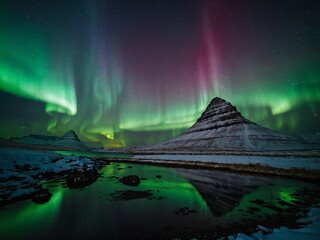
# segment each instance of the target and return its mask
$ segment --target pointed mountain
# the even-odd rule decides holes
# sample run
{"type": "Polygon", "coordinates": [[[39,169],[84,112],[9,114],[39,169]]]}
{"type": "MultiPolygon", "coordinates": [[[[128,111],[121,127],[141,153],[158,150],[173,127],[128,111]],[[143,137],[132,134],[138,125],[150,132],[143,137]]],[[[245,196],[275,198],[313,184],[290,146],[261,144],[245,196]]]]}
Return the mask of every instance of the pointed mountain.
{"type": "Polygon", "coordinates": [[[67,140],[80,141],[78,137],[74,131],[72,130],[69,131],[61,137],[62,139],[67,140]]]}
{"type": "Polygon", "coordinates": [[[151,146],[149,149],[166,150],[173,150],[210,151],[210,149],[215,150],[286,150],[312,148],[301,138],[275,131],[258,125],[243,117],[231,103],[226,101],[223,99],[216,97],[211,102],[193,126],[179,136],[169,141],[151,146]]]}

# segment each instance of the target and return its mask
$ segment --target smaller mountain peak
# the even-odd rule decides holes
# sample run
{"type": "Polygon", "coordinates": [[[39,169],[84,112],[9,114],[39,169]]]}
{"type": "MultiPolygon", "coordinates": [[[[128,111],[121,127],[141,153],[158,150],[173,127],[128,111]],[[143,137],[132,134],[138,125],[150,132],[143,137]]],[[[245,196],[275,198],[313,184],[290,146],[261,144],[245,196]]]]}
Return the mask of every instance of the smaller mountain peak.
{"type": "Polygon", "coordinates": [[[67,133],[62,136],[62,138],[71,140],[75,140],[79,141],[79,139],[77,135],[73,130],[69,130],[67,133]]]}

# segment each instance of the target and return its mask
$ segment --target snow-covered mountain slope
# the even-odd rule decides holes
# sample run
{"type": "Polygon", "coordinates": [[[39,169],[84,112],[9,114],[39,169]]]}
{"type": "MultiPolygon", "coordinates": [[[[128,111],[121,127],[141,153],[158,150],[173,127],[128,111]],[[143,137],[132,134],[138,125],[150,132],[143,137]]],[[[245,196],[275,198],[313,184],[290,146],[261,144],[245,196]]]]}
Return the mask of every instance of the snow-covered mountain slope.
{"type": "Polygon", "coordinates": [[[149,147],[149,150],[153,149],[162,150],[199,150],[203,149],[206,150],[210,149],[231,150],[283,150],[304,149],[317,148],[318,146],[308,143],[305,139],[281,133],[258,125],[243,117],[232,104],[220,98],[217,97],[212,100],[207,108],[193,126],[181,135],[171,140],[158,144],[149,147]]]}
{"type": "Polygon", "coordinates": [[[42,146],[46,148],[53,149],[57,149],[61,150],[65,149],[84,150],[88,150],[92,149],[90,148],[81,142],[76,134],[73,130],[71,130],[65,134],[61,137],[52,136],[34,135],[26,136],[22,138],[12,138],[10,139],[11,141],[30,146],[42,146]]]}

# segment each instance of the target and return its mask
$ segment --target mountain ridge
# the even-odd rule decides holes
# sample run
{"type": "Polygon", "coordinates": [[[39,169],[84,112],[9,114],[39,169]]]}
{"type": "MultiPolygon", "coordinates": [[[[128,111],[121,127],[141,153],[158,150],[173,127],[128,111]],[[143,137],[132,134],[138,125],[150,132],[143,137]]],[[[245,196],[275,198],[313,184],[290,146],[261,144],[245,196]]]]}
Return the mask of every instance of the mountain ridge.
{"type": "Polygon", "coordinates": [[[32,134],[28,136],[25,136],[21,138],[12,138],[9,140],[15,143],[23,144],[29,146],[37,146],[41,148],[42,147],[57,150],[90,150],[91,148],[87,146],[83,143],[81,141],[73,130],[69,130],[69,131],[60,137],[58,136],[52,136],[38,135],[32,134]]]}

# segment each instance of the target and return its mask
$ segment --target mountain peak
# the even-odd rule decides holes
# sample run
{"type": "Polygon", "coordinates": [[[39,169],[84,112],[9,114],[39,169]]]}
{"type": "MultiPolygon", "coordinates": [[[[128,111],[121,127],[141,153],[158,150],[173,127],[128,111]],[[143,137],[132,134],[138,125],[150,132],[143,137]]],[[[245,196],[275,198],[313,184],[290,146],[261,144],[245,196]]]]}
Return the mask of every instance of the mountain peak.
{"type": "Polygon", "coordinates": [[[224,103],[227,102],[227,101],[219,97],[214,97],[211,101],[209,105],[218,104],[224,103]]]}
{"type": "Polygon", "coordinates": [[[77,135],[73,130],[69,130],[67,133],[62,136],[63,139],[74,140],[80,141],[79,140],[79,139],[77,135]]]}
{"type": "Polygon", "coordinates": [[[196,124],[200,122],[208,121],[210,119],[215,119],[215,122],[219,121],[220,123],[225,121],[228,120],[236,120],[236,118],[238,123],[239,119],[241,122],[249,120],[247,120],[241,116],[241,113],[237,111],[236,107],[234,106],[229,102],[221,98],[217,97],[216,97],[211,100],[211,101],[206,109],[197,121],[196,124]]]}

